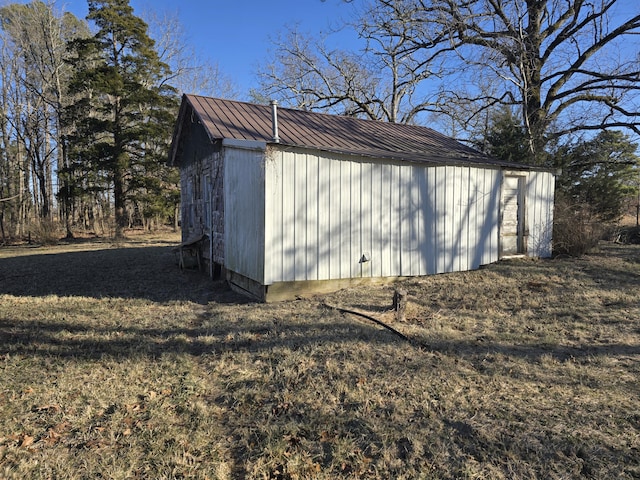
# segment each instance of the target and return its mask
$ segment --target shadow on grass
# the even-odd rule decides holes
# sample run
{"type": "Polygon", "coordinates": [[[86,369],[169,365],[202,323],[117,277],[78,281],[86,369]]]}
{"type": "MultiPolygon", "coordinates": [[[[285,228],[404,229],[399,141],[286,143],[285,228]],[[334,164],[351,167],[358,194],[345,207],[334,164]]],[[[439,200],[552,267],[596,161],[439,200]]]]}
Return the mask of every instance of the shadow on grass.
{"type": "Polygon", "coordinates": [[[529,259],[519,260],[511,260],[493,265],[493,271],[517,278],[532,274],[547,275],[562,272],[563,266],[573,278],[581,278],[593,282],[600,290],[615,291],[638,287],[640,283],[640,271],[637,266],[640,262],[640,245],[620,245],[609,242],[600,244],[599,251],[576,258],[568,257],[562,257],[555,259],[540,259],[533,261],[529,259]],[[618,260],[617,262],[605,261],[610,259],[618,260]]]}
{"type": "MultiPolygon", "coordinates": [[[[37,314],[36,318],[26,321],[6,313],[0,319],[0,354],[18,354],[96,359],[105,356],[134,358],[144,356],[153,358],[168,354],[204,355],[236,350],[265,350],[284,345],[295,349],[313,343],[342,343],[362,340],[382,342],[395,342],[393,336],[381,335],[377,327],[358,323],[339,316],[323,319],[320,325],[308,321],[298,322],[290,309],[264,314],[264,319],[247,321],[223,320],[227,314],[234,318],[247,308],[252,309],[252,301],[230,290],[226,283],[209,279],[206,274],[193,270],[180,271],[171,246],[150,246],[110,247],[70,251],[42,250],[30,254],[31,248],[23,248],[17,255],[0,259],[0,294],[29,298],[51,296],[127,300],[146,300],[160,304],[175,302],[191,302],[202,306],[194,309],[197,318],[183,327],[174,320],[159,319],[143,326],[124,320],[119,324],[100,325],[96,320],[56,320],[64,311],[37,314]]],[[[323,316],[325,308],[312,312],[305,306],[304,315],[323,316]]]]}
{"type": "MultiPolygon", "coordinates": [[[[400,339],[372,324],[336,314],[317,323],[286,318],[286,309],[282,312],[265,313],[265,320],[248,322],[201,322],[203,326],[145,328],[132,325],[121,325],[104,327],[44,320],[25,322],[9,316],[0,319],[0,354],[19,353],[97,358],[105,355],[134,357],[143,355],[155,357],[170,353],[198,355],[235,350],[267,350],[283,344],[298,346],[327,342],[344,343],[362,340],[386,343],[403,343],[400,339]]],[[[142,299],[161,303],[180,301],[209,304],[246,306],[251,303],[247,298],[231,291],[224,282],[213,282],[204,274],[194,271],[180,271],[169,243],[161,242],[150,246],[119,247],[46,254],[21,255],[0,259],[0,294],[27,297],[46,296],[133,299],[142,299]]],[[[490,353],[499,353],[536,362],[542,355],[550,355],[559,360],[609,355],[639,355],[640,346],[621,344],[572,346],[531,344],[509,345],[482,340],[435,341],[420,337],[417,343],[430,351],[456,355],[470,359],[490,353]]],[[[620,271],[616,268],[606,269],[585,262],[580,268],[571,268],[573,273],[597,278],[601,288],[612,289],[638,285],[638,275],[632,271],[620,271]]],[[[495,266],[495,271],[511,276],[523,269],[543,275],[549,273],[561,262],[576,262],[572,260],[548,260],[536,262],[524,261],[495,266]]],[[[214,309],[205,308],[203,316],[219,315],[214,309]]],[[[620,254],[616,249],[606,255],[620,254]]]]}
{"type": "MultiPolygon", "coordinates": [[[[214,283],[205,275],[195,271],[180,271],[170,246],[137,246],[132,248],[108,248],[57,253],[38,253],[0,258],[0,294],[29,297],[56,295],[62,297],[121,298],[147,299],[154,302],[187,301],[206,303],[206,298],[216,290],[227,290],[223,283],[214,283]]],[[[232,301],[243,301],[241,297],[234,296],[232,301]]],[[[230,292],[220,291],[224,295],[230,292]]]]}
{"type": "Polygon", "coordinates": [[[498,354],[531,362],[539,362],[542,357],[551,357],[558,361],[586,361],[601,356],[640,356],[640,346],[616,343],[604,345],[584,345],[580,346],[527,344],[510,345],[488,341],[456,340],[429,342],[424,338],[417,342],[407,342],[380,328],[336,313],[333,318],[314,324],[281,319],[249,323],[217,321],[212,325],[185,327],[151,327],[119,326],[101,327],[60,322],[38,321],[24,321],[8,318],[0,318],[0,355],[13,354],[99,359],[105,356],[117,358],[159,358],[168,354],[205,355],[216,355],[229,352],[262,352],[285,346],[289,349],[296,350],[310,345],[372,343],[398,345],[465,359],[473,364],[479,362],[478,371],[485,371],[487,355],[498,354]]]}
{"type": "Polygon", "coordinates": [[[311,344],[343,344],[360,342],[398,343],[397,339],[378,330],[372,326],[355,324],[337,316],[334,322],[324,322],[320,326],[292,322],[277,326],[271,321],[249,324],[220,322],[214,327],[170,328],[105,327],[83,326],[59,322],[35,321],[27,322],[0,317],[0,331],[2,335],[0,342],[0,354],[51,356],[63,358],[98,359],[105,357],[124,358],[136,358],[141,357],[158,358],[165,355],[184,354],[195,356],[220,354],[228,352],[261,352],[284,346],[293,351],[311,344]]]}
{"type": "MultiPolygon", "coordinates": [[[[548,357],[560,362],[571,360],[578,361],[589,361],[597,357],[615,356],[615,357],[640,355],[640,345],[634,345],[618,343],[613,343],[605,345],[600,344],[596,345],[586,344],[580,346],[560,345],[548,345],[536,343],[515,345],[499,343],[468,340],[469,341],[447,341],[434,343],[429,347],[434,351],[457,356],[461,358],[465,358],[473,363],[477,361],[486,362],[488,355],[498,354],[508,358],[519,358],[534,363],[538,362],[544,357],[548,357]]],[[[485,371],[485,366],[479,365],[478,371],[485,371]]]]}

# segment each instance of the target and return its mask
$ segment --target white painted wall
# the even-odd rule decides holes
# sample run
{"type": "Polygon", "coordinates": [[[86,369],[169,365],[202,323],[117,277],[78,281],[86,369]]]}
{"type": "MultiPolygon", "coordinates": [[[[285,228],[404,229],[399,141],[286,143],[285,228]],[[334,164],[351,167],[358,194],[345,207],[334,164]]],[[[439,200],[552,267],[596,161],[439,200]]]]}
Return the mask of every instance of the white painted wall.
{"type": "Polygon", "coordinates": [[[555,176],[547,172],[529,172],[526,195],[527,213],[527,224],[529,230],[528,249],[528,255],[544,258],[551,256],[552,252],[553,214],[555,183],[555,176]]]}
{"type": "MultiPolygon", "coordinates": [[[[499,260],[501,190],[504,172],[496,168],[469,166],[431,166],[407,164],[268,146],[266,150],[225,147],[224,167],[225,237],[225,267],[265,285],[283,281],[323,280],[362,277],[413,276],[474,269],[499,260]],[[363,254],[368,258],[367,262],[360,261],[363,254]]],[[[528,230],[528,256],[550,257],[553,214],[554,176],[547,172],[518,172],[526,176],[526,219],[528,230]]]]}
{"type": "MultiPolygon", "coordinates": [[[[502,173],[499,169],[451,166],[425,166],[414,164],[396,164],[364,158],[270,148],[267,152],[265,175],[265,257],[264,285],[281,281],[320,280],[358,277],[411,276],[473,269],[499,260],[499,213],[502,173]],[[370,261],[363,263],[359,262],[364,253],[370,261]]],[[[550,186],[541,175],[529,183],[534,190],[540,185],[550,186]]],[[[531,231],[540,223],[538,219],[530,224],[531,231]]]]}
{"type": "Polygon", "coordinates": [[[224,220],[225,233],[224,252],[225,267],[261,283],[264,279],[264,266],[265,238],[264,234],[265,204],[264,151],[259,149],[249,149],[224,147],[224,203],[225,207],[224,220]]]}

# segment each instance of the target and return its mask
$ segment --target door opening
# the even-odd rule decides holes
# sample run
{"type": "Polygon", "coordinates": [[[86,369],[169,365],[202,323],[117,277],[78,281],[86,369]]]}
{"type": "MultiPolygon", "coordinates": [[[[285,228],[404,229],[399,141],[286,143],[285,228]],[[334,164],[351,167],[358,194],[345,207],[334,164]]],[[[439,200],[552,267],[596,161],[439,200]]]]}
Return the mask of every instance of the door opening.
{"type": "Polygon", "coordinates": [[[502,199],[501,247],[501,256],[517,255],[526,253],[525,234],[524,208],[525,198],[524,192],[525,184],[525,176],[506,175],[503,182],[502,199]]]}

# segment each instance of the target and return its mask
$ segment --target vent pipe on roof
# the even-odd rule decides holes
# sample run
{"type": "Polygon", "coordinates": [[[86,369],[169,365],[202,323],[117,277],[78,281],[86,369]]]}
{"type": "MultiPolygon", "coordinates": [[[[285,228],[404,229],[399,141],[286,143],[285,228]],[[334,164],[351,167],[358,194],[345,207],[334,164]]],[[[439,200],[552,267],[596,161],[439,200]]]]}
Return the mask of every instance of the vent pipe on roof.
{"type": "Polygon", "coordinates": [[[272,122],[273,136],[272,141],[275,143],[279,143],[280,139],[278,133],[278,117],[277,108],[278,104],[277,100],[273,100],[271,101],[272,111],[272,122]]]}

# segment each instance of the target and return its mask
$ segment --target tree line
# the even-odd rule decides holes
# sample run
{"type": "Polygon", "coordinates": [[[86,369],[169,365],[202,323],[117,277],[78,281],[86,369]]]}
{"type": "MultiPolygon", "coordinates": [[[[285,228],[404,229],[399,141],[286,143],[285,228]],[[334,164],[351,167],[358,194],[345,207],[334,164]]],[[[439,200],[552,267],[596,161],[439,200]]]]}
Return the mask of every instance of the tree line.
{"type": "MultiPolygon", "coordinates": [[[[616,222],[634,197],[639,205],[637,141],[640,131],[640,14],[630,0],[344,0],[341,6],[353,13],[338,26],[359,39],[358,50],[346,50],[317,33],[303,34],[295,27],[286,29],[273,42],[272,56],[257,70],[258,82],[247,98],[259,102],[276,99],[286,106],[392,122],[427,124],[492,155],[515,162],[559,169],[558,198],[571,205],[569,212],[587,209],[592,222],[616,222]]],[[[126,227],[178,222],[178,174],[164,163],[182,91],[239,99],[241,95],[217,67],[200,64],[180,37],[176,19],[151,17],[148,24],[134,14],[128,0],[88,0],[88,17],[82,20],[39,0],[24,4],[10,4],[0,9],[0,231],[3,240],[24,236],[28,230],[60,224],[68,237],[83,229],[121,236],[126,227]]]]}
{"type": "Polygon", "coordinates": [[[235,95],[229,81],[213,66],[199,62],[192,49],[185,45],[175,18],[151,17],[157,40],[150,38],[150,25],[134,14],[128,0],[89,0],[87,19],[79,19],[70,13],[57,11],[55,4],[37,0],[26,4],[8,4],[0,9],[0,233],[3,244],[13,238],[23,238],[32,232],[40,237],[64,235],[71,237],[80,230],[119,237],[130,226],[150,228],[167,223],[177,226],[180,196],[178,172],[166,165],[166,157],[182,90],[235,95]]]}
{"type": "Polygon", "coordinates": [[[11,4],[0,9],[2,28],[1,148],[0,225],[3,240],[13,236],[23,236],[26,229],[48,229],[58,222],[65,225],[67,236],[73,236],[73,227],[79,224],[87,228],[108,230],[107,219],[114,217],[113,232],[119,236],[133,212],[125,212],[123,198],[128,195],[136,209],[135,213],[146,219],[159,211],[170,209],[178,200],[159,188],[171,184],[170,172],[152,158],[158,148],[157,141],[166,141],[175,104],[172,90],[162,82],[168,68],[154,53],[144,24],[134,16],[127,1],[90,1],[88,20],[95,22],[99,30],[91,35],[89,24],[68,13],[57,14],[52,5],[37,1],[26,4],[11,4]],[[135,183],[124,180],[135,171],[140,174],[135,183]],[[157,178],[155,185],[144,179],[157,178]],[[148,126],[158,129],[152,133],[148,126]]]}

